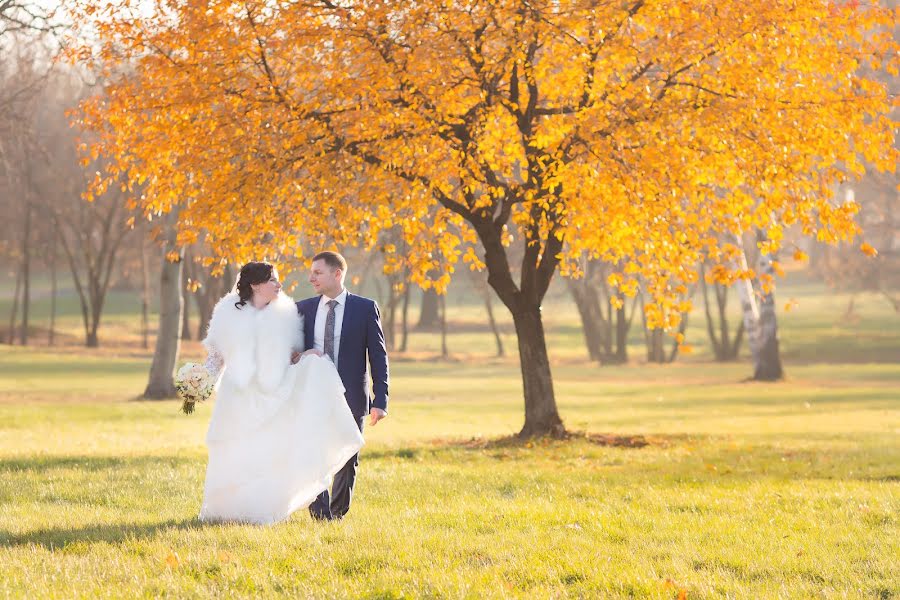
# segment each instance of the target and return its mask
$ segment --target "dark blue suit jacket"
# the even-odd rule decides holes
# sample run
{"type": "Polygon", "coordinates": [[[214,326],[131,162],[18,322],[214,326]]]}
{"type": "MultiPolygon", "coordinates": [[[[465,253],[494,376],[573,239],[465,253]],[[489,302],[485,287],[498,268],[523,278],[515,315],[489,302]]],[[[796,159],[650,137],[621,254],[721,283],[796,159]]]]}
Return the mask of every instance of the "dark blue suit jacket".
{"type": "MultiPolygon", "coordinates": [[[[352,413],[359,420],[373,407],[387,411],[389,374],[385,340],[380,319],[380,311],[375,301],[348,292],[344,308],[339,345],[337,369],[345,388],[345,396],[352,413]],[[373,384],[374,398],[371,397],[366,365],[367,357],[373,384]]],[[[304,317],[304,348],[309,349],[314,348],[314,335],[320,295],[296,303],[299,313],[304,317]]]]}

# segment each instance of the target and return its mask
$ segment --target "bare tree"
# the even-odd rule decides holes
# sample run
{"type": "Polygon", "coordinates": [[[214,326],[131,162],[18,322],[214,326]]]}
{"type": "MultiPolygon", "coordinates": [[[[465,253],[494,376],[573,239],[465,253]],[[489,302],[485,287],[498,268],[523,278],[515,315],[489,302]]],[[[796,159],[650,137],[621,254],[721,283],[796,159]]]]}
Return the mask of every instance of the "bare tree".
{"type": "Polygon", "coordinates": [[[23,0],[0,0],[0,41],[4,41],[18,34],[49,34],[59,31],[62,26],[60,22],[55,20],[55,10],[48,10],[46,3],[23,0]]]}
{"type": "Polygon", "coordinates": [[[37,210],[35,193],[30,185],[29,174],[42,154],[42,144],[35,127],[37,106],[46,92],[47,78],[52,61],[38,34],[26,35],[11,19],[27,20],[27,16],[20,12],[18,4],[5,3],[0,0],[0,50],[4,55],[4,60],[0,61],[0,194],[4,218],[4,246],[15,267],[16,283],[9,323],[8,342],[13,343],[16,336],[16,321],[21,308],[21,322],[18,329],[19,342],[26,345],[29,341],[32,274],[35,266],[36,248],[44,248],[52,238],[37,210]]]}
{"type": "Polygon", "coordinates": [[[94,164],[82,165],[77,154],[76,142],[78,133],[69,126],[65,110],[75,105],[82,91],[79,82],[70,77],[59,75],[53,92],[57,96],[48,96],[43,104],[36,129],[46,149],[42,169],[28,168],[28,180],[30,187],[41,201],[43,210],[56,229],[56,235],[69,268],[80,303],[86,345],[93,348],[99,345],[99,329],[104,306],[113,277],[117,258],[131,229],[128,224],[129,212],[126,206],[126,192],[119,187],[88,203],[81,194],[87,189],[90,173],[100,168],[94,164]]]}

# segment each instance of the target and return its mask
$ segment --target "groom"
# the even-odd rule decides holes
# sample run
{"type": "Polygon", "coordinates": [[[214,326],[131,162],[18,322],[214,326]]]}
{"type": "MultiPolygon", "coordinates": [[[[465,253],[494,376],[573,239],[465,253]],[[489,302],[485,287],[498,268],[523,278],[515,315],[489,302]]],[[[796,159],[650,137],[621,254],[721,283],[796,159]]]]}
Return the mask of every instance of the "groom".
{"type": "MultiPolygon", "coordinates": [[[[309,280],[318,296],[297,302],[298,312],[304,317],[305,348],[319,350],[334,362],[345,388],[345,398],[361,432],[365,416],[369,413],[369,424],[374,425],[387,415],[388,387],[388,362],[378,306],[373,300],[349,293],[343,286],[347,271],[347,261],[338,253],[327,251],[318,253],[313,259],[309,280]],[[374,399],[370,400],[366,363],[367,359],[373,383],[374,399]]],[[[325,491],[308,507],[312,516],[320,520],[341,519],[349,510],[359,462],[357,453],[334,477],[331,493],[325,491]]],[[[294,362],[299,359],[299,354],[295,353],[294,362]]]]}

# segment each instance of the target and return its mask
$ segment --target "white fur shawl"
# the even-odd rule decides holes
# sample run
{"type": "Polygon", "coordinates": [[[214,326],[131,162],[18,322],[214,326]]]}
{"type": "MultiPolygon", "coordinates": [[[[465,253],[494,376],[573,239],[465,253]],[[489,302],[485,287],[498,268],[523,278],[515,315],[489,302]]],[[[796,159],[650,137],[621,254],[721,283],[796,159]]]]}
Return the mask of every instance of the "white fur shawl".
{"type": "Polygon", "coordinates": [[[303,319],[292,299],[281,292],[266,308],[258,309],[248,302],[239,309],[234,305],[240,298],[235,291],[220,299],[214,308],[204,345],[210,351],[217,351],[224,357],[226,370],[224,375],[240,388],[246,388],[254,380],[264,390],[271,392],[278,388],[290,363],[290,355],[293,350],[303,348],[303,319]]]}

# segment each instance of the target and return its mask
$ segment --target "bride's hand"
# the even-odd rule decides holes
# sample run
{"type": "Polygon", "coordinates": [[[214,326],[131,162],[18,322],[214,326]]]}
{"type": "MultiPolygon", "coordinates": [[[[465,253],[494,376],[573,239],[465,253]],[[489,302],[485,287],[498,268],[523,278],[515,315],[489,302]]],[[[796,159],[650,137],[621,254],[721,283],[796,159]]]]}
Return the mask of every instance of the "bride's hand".
{"type": "Polygon", "coordinates": [[[322,351],[314,349],[310,349],[302,353],[301,356],[314,355],[321,357],[325,354],[322,351]]]}

